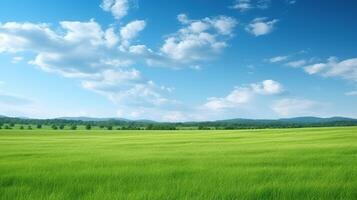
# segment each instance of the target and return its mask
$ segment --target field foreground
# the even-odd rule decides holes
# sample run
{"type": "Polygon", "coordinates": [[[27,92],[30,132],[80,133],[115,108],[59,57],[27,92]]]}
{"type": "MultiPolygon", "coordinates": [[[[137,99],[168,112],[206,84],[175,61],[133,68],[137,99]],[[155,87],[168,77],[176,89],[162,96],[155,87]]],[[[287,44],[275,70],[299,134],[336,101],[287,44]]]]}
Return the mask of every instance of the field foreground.
{"type": "Polygon", "coordinates": [[[94,131],[0,130],[0,199],[103,199],[258,199],[357,199],[357,127],[342,127],[337,128],[274,129],[268,130],[220,131],[94,131]]]}

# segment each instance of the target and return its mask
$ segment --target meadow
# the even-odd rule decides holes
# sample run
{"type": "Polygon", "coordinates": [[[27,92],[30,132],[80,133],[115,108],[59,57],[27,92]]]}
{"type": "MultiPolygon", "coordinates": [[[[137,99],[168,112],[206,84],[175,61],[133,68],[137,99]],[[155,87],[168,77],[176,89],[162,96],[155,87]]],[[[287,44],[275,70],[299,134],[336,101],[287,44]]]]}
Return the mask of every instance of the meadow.
{"type": "Polygon", "coordinates": [[[252,130],[221,130],[201,131],[197,130],[163,131],[155,131],[57,130],[0,130],[0,199],[32,199],[36,200],[47,199],[55,200],[60,199],[168,199],[332,199],[357,199],[357,127],[339,127],[333,128],[270,129],[252,130]]]}

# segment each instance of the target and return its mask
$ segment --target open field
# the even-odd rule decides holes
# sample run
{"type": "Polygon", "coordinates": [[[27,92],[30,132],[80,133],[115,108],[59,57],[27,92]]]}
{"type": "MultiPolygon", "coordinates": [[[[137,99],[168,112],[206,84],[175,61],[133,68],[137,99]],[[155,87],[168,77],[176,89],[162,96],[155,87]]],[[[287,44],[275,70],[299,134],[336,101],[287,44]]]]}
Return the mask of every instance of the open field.
{"type": "Polygon", "coordinates": [[[0,199],[161,199],[305,199],[357,199],[357,127],[280,129],[225,131],[104,131],[94,130],[90,131],[80,130],[75,131],[29,130],[0,130],[0,199]]]}

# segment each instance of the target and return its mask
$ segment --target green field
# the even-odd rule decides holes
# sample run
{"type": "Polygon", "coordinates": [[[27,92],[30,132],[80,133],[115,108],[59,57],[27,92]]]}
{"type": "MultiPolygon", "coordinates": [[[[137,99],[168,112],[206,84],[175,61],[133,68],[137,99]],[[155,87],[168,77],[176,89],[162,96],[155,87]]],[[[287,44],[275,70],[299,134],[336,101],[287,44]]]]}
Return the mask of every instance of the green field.
{"type": "Polygon", "coordinates": [[[107,131],[93,130],[89,131],[79,130],[75,131],[27,130],[0,130],[0,199],[101,199],[222,199],[357,199],[357,127],[342,127],[336,128],[273,129],[269,130],[215,131],[107,131]]]}

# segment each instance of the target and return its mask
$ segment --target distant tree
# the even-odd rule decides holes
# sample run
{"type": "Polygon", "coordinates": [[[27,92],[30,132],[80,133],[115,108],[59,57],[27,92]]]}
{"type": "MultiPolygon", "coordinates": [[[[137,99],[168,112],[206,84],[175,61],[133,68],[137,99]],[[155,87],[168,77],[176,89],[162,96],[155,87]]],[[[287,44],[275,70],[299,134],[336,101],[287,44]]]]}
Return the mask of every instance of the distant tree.
{"type": "Polygon", "coordinates": [[[76,125],[72,125],[71,128],[71,130],[76,130],[77,128],[77,126],[76,125]]]}
{"type": "Polygon", "coordinates": [[[59,128],[57,126],[53,124],[51,127],[53,130],[57,130],[59,128]]]}
{"type": "Polygon", "coordinates": [[[16,125],[13,123],[8,124],[11,126],[9,127],[14,127],[16,125]]]}
{"type": "Polygon", "coordinates": [[[107,126],[107,130],[112,130],[114,128],[111,126],[107,126]]]}
{"type": "Polygon", "coordinates": [[[8,125],[6,125],[5,124],[4,129],[10,129],[12,128],[8,125]]]}
{"type": "Polygon", "coordinates": [[[24,128],[24,126],[21,125],[20,128],[22,131],[24,128]]]}
{"type": "Polygon", "coordinates": [[[153,124],[149,124],[146,128],[148,130],[153,130],[154,127],[153,124]]]}
{"type": "Polygon", "coordinates": [[[41,124],[37,124],[37,129],[41,129],[42,127],[42,125],[41,124]]]}
{"type": "Polygon", "coordinates": [[[91,130],[91,128],[92,128],[90,124],[87,124],[85,128],[87,129],[85,130],[91,130]]]}
{"type": "Polygon", "coordinates": [[[2,126],[0,126],[0,129],[2,129],[2,126]]]}
{"type": "Polygon", "coordinates": [[[28,130],[32,130],[32,126],[31,128],[30,124],[27,128],[28,130]]]}
{"type": "Polygon", "coordinates": [[[101,130],[102,129],[105,127],[102,125],[99,126],[101,130]]]}
{"type": "Polygon", "coordinates": [[[60,126],[59,124],[59,129],[63,130],[65,126],[62,124],[60,126]]]}

